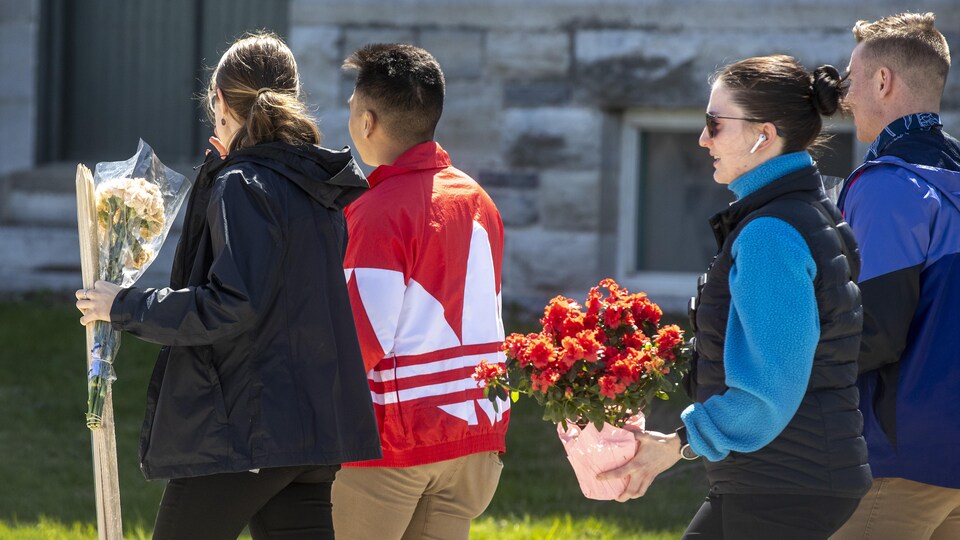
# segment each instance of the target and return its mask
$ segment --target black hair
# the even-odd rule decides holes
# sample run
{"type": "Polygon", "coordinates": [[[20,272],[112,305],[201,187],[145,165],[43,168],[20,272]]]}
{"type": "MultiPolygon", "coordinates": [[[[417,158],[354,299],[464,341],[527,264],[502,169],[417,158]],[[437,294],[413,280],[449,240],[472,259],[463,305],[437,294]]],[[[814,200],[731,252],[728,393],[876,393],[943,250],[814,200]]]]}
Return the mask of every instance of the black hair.
{"type": "Polygon", "coordinates": [[[445,82],[440,65],[430,53],[421,48],[406,44],[370,44],[356,51],[345,60],[343,68],[357,71],[354,97],[378,116],[388,134],[397,140],[413,144],[432,140],[443,109],[445,82]]]}

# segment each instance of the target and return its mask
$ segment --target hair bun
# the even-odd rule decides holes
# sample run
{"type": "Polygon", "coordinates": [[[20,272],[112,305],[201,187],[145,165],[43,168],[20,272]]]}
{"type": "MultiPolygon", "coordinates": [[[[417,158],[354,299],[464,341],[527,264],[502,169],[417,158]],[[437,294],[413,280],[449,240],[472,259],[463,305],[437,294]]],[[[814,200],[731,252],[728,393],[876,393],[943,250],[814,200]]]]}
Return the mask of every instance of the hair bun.
{"type": "Polygon", "coordinates": [[[812,95],[812,101],[815,108],[821,115],[829,116],[835,113],[839,107],[841,96],[842,98],[842,78],[840,72],[833,65],[822,65],[814,70],[813,74],[812,95]]]}

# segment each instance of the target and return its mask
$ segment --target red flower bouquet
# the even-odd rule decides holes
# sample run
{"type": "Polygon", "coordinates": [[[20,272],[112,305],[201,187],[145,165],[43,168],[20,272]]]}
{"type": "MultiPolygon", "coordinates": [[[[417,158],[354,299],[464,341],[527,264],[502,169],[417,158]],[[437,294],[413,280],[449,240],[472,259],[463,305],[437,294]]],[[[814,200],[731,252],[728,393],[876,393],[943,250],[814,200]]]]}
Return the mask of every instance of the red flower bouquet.
{"type": "Polygon", "coordinates": [[[677,325],[658,326],[663,311],[643,293],[631,294],[609,278],[590,290],[584,306],[562,296],[555,298],[545,307],[541,333],[512,334],[504,341],[503,350],[507,358],[506,365],[481,362],[474,376],[496,408],[496,398],[506,399],[508,391],[514,401],[521,393],[533,396],[545,409],[544,419],[558,424],[558,430],[586,497],[612,500],[623,491],[625,483],[599,483],[595,474],[621,466],[635,454],[635,444],[633,434],[622,428],[628,424],[635,429],[643,427],[642,411],[654,398],[667,399],[667,393],[678,386],[687,356],[682,332],[677,325]]]}

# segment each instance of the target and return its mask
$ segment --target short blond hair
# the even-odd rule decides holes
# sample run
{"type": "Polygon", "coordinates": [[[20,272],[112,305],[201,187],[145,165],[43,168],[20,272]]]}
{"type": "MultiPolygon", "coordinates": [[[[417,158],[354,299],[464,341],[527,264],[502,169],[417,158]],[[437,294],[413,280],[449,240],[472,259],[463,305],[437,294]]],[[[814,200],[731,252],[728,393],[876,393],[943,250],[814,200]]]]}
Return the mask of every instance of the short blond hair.
{"type": "Polygon", "coordinates": [[[905,77],[909,86],[915,89],[929,88],[937,91],[937,96],[942,95],[951,62],[948,44],[944,36],[934,26],[935,16],[933,12],[921,13],[904,13],[886,17],[874,22],[860,20],[853,26],[852,31],[858,44],[862,44],[863,60],[875,68],[877,63],[885,63],[905,77]]]}

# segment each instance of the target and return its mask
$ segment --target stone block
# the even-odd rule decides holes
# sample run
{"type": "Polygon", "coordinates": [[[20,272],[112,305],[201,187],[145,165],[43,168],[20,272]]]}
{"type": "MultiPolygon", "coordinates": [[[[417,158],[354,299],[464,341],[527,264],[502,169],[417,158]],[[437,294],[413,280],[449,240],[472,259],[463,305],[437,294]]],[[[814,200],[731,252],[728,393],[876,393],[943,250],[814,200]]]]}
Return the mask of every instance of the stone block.
{"type": "Polygon", "coordinates": [[[41,269],[66,269],[79,268],[80,258],[76,228],[75,224],[73,228],[52,228],[32,226],[0,226],[0,251],[4,256],[0,266],[7,270],[27,271],[41,269]]]}
{"type": "Polygon", "coordinates": [[[482,76],[483,32],[464,29],[454,29],[450,30],[421,30],[419,38],[419,46],[433,54],[440,64],[448,83],[453,79],[460,79],[465,78],[474,79],[482,76]]]}
{"type": "Polygon", "coordinates": [[[28,22],[15,21],[0,23],[0,74],[0,99],[30,98],[35,94],[36,44],[36,25],[28,22]]]}
{"type": "Polygon", "coordinates": [[[525,167],[564,168],[576,170],[588,170],[597,168],[600,162],[601,112],[587,108],[564,108],[544,107],[528,109],[509,109],[505,112],[503,153],[511,167],[525,167]]]}
{"type": "Polygon", "coordinates": [[[348,57],[352,53],[365,45],[377,43],[404,43],[417,45],[417,38],[414,30],[405,28],[379,27],[366,26],[359,28],[350,28],[344,31],[343,51],[344,58],[348,57]]]}
{"type": "Polygon", "coordinates": [[[483,187],[494,201],[501,215],[505,227],[525,227],[535,224],[540,218],[538,207],[538,196],[536,191],[520,189],[515,189],[500,187],[483,187]]]}
{"type": "MultiPolygon", "coordinates": [[[[707,34],[719,28],[735,28],[740,30],[740,38],[747,38],[759,28],[807,30],[813,28],[850,29],[854,21],[861,19],[871,20],[904,10],[904,0],[876,0],[868,2],[850,0],[783,2],[772,3],[768,0],[739,0],[732,2],[717,0],[675,0],[671,1],[605,0],[601,2],[587,2],[580,0],[489,0],[482,2],[473,0],[352,0],[291,0],[291,19],[304,23],[357,25],[368,23],[372,17],[399,25],[440,26],[449,25],[469,25],[473,27],[538,31],[577,27],[648,27],[656,25],[683,33],[694,31],[707,34]]],[[[960,28],[960,10],[956,10],[956,0],[926,0],[922,9],[937,13],[937,26],[943,28],[960,28]]]]}
{"type": "Polygon", "coordinates": [[[694,65],[699,73],[699,80],[704,81],[713,72],[727,64],[749,57],[776,54],[784,54],[796,57],[809,71],[822,64],[830,64],[836,66],[843,73],[848,63],[850,53],[856,44],[848,27],[840,29],[806,29],[782,31],[778,32],[767,30],[752,34],[750,39],[743,39],[743,34],[733,29],[719,29],[714,38],[702,42],[698,45],[700,52],[694,65]]]}
{"type": "Polygon", "coordinates": [[[568,79],[551,79],[547,80],[527,81],[508,81],[504,83],[504,107],[535,107],[564,105],[570,102],[572,95],[572,86],[568,79]]]}
{"type": "Polygon", "coordinates": [[[690,106],[705,103],[704,81],[709,73],[699,73],[694,66],[700,52],[700,37],[686,33],[637,30],[584,30],[576,33],[575,40],[577,99],[584,102],[620,107],[649,106],[690,106]]]}
{"type": "Polygon", "coordinates": [[[342,77],[340,68],[343,60],[340,44],[341,40],[341,31],[338,27],[320,26],[293,26],[290,31],[289,44],[297,60],[307,103],[321,111],[333,107],[341,105],[340,84],[342,77]]]}
{"type": "Polygon", "coordinates": [[[480,173],[486,168],[495,168],[500,169],[506,166],[502,157],[499,153],[491,153],[488,151],[475,151],[469,148],[464,148],[456,146],[451,146],[444,144],[444,139],[438,139],[450,155],[454,166],[467,174],[476,180],[480,173]]]}
{"type": "Polygon", "coordinates": [[[486,46],[488,71],[495,76],[518,79],[531,79],[564,76],[568,74],[570,66],[570,35],[566,32],[514,32],[497,31],[488,33],[486,46]]]}
{"type": "Polygon", "coordinates": [[[76,227],[77,222],[76,201],[76,195],[72,193],[20,191],[9,192],[5,204],[5,210],[2,217],[4,223],[63,226],[68,227],[76,227]]]}
{"type": "Polygon", "coordinates": [[[0,116],[3,120],[0,124],[0,175],[13,171],[29,167],[34,164],[34,134],[35,126],[33,101],[25,99],[17,99],[15,100],[0,100],[0,116]]]}
{"type": "Polygon", "coordinates": [[[502,167],[501,148],[500,144],[504,129],[501,105],[501,88],[494,82],[483,84],[461,80],[448,82],[447,87],[443,114],[437,128],[436,139],[449,152],[455,166],[471,174],[476,174],[482,169],[493,169],[502,167]]]}
{"type": "Polygon", "coordinates": [[[540,174],[541,187],[538,198],[540,203],[541,223],[544,229],[556,231],[597,231],[599,227],[599,211],[600,187],[599,174],[595,172],[572,172],[564,170],[543,170],[540,174]]]}
{"type": "Polygon", "coordinates": [[[40,5],[40,0],[12,0],[0,2],[0,23],[14,21],[27,22],[34,22],[39,19],[40,5]]]}
{"type": "MultiPolygon", "coordinates": [[[[348,128],[349,114],[349,110],[345,107],[340,107],[320,111],[319,120],[319,125],[322,135],[321,145],[328,148],[339,149],[345,146],[353,147],[348,128]]],[[[354,155],[359,163],[359,156],[354,155]]]]}
{"type": "Polygon", "coordinates": [[[478,178],[478,182],[485,187],[524,189],[535,189],[539,187],[540,183],[538,173],[527,171],[501,171],[481,170],[478,178]]]}
{"type": "Polygon", "coordinates": [[[590,232],[574,232],[548,231],[536,226],[523,229],[510,229],[505,235],[505,257],[503,275],[504,299],[514,295],[520,296],[538,292],[552,295],[569,290],[585,290],[599,281],[597,260],[599,256],[597,234],[590,232]]]}

